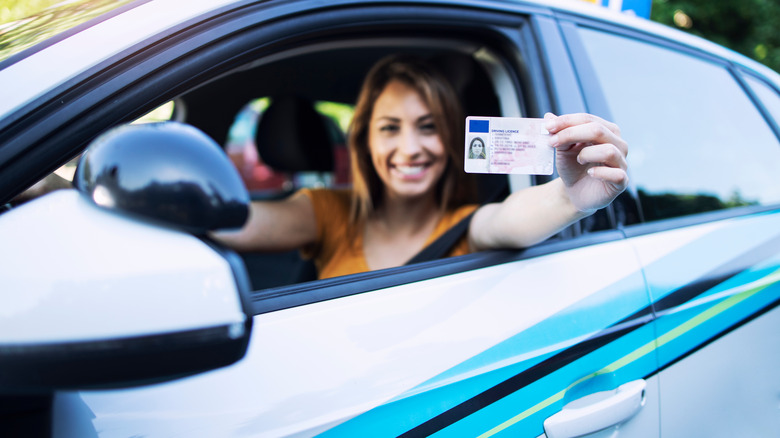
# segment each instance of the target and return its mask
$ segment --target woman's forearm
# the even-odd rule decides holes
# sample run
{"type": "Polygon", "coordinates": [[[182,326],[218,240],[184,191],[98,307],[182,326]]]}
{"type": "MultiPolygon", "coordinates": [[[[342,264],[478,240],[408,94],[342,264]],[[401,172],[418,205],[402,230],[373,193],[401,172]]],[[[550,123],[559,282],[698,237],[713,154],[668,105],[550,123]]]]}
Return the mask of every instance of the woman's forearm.
{"type": "Polygon", "coordinates": [[[562,181],[558,178],[546,184],[531,187],[512,194],[502,202],[483,206],[476,213],[469,228],[469,239],[472,249],[476,251],[488,249],[509,248],[524,248],[542,241],[569,225],[591,214],[579,211],[572,203],[567,194],[562,181]]]}

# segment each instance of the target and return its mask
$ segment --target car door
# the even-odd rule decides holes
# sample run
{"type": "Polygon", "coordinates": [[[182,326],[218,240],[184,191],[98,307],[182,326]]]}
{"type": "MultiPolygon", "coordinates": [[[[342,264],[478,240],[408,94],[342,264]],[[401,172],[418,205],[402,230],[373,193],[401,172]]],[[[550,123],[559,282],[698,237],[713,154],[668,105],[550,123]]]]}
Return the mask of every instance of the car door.
{"type": "MultiPolygon", "coordinates": [[[[657,364],[652,354],[653,332],[641,273],[630,248],[621,240],[577,249],[541,248],[497,266],[469,270],[485,257],[468,257],[410,271],[357,276],[275,292],[283,296],[256,300],[252,334],[246,357],[231,367],[169,383],[123,390],[59,393],[55,400],[55,426],[61,436],[81,434],[85,425],[109,437],[140,433],[154,436],[184,429],[206,436],[216,434],[252,434],[273,436],[327,432],[336,436],[421,436],[436,433],[446,436],[509,434],[534,437],[542,433],[544,421],[567,403],[593,393],[612,390],[650,374],[657,364]],[[266,312],[261,309],[281,300],[293,301],[295,294],[344,294],[346,288],[355,294],[266,312]],[[597,269],[589,262],[595,259],[611,267],[607,273],[597,269]]],[[[620,430],[629,436],[646,436],[654,431],[657,395],[651,383],[646,390],[647,403],[641,414],[651,417],[644,423],[641,415],[620,430]]]]}
{"type": "MultiPolygon", "coordinates": [[[[639,259],[620,231],[608,223],[603,230],[581,235],[578,226],[545,243],[522,251],[488,252],[374,272],[253,291],[247,301],[254,319],[246,357],[232,366],[170,382],[120,389],[58,392],[54,395],[52,429],[55,436],[165,436],[180,433],[196,436],[284,435],[383,436],[503,436],[566,436],[598,431],[634,436],[658,436],[658,399],[653,314],[639,259]]],[[[432,2],[321,5],[317,2],[266,2],[204,18],[179,33],[172,33],[153,50],[142,49],[110,66],[79,82],[77,89],[61,89],[62,105],[42,107],[17,128],[13,144],[55,161],[82,147],[95,132],[145,112],[240,66],[262,65],[274,56],[290,56],[322,40],[323,32],[338,42],[357,44],[386,33],[397,36],[414,28],[425,45],[456,34],[468,35],[491,49],[475,52],[496,71],[492,85],[507,96],[501,108],[504,115],[540,116],[545,111],[573,112],[585,110],[563,40],[550,11],[535,6],[509,5],[498,11],[485,5],[451,8],[432,2]],[[32,133],[32,119],[45,117],[54,123],[32,133]]],[[[23,185],[9,176],[2,187],[23,185]]],[[[25,157],[26,167],[34,166],[34,155],[25,157]]],[[[513,188],[531,182],[514,179],[513,188]]]]}
{"type": "MultiPolygon", "coordinates": [[[[777,394],[780,384],[777,368],[780,358],[776,332],[780,326],[778,270],[780,258],[777,169],[780,159],[777,124],[766,110],[777,104],[777,91],[757,73],[746,78],[737,73],[735,61],[729,62],[710,53],[718,49],[698,41],[696,48],[659,38],[602,25],[582,22],[568,26],[569,41],[583,49],[577,67],[591,73],[596,94],[603,91],[603,99],[591,99],[591,104],[612,113],[632,147],[628,165],[646,224],[626,227],[626,232],[642,263],[655,310],[661,391],[662,436],[769,436],[778,431],[777,394]]],[[[777,81],[778,74],[744,60],[747,64],[777,81]]]]}

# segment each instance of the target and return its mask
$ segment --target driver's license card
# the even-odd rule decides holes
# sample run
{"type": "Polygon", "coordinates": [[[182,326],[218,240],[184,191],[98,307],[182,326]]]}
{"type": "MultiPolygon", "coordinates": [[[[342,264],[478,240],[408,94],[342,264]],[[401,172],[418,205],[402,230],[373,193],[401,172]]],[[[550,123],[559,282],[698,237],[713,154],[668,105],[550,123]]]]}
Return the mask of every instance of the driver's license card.
{"type": "Polygon", "coordinates": [[[549,134],[545,128],[545,119],[502,117],[477,117],[471,116],[466,118],[465,161],[464,168],[467,173],[528,174],[552,175],[554,166],[554,149],[549,146],[549,134]]]}

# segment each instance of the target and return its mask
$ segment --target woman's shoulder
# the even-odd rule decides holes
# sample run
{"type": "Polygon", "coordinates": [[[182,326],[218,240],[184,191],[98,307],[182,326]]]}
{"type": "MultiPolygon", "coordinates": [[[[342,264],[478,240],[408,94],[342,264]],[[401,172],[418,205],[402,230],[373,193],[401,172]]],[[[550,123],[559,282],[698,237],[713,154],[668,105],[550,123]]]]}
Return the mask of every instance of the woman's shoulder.
{"type": "Polygon", "coordinates": [[[467,216],[473,213],[478,208],[478,204],[468,204],[453,208],[447,211],[444,216],[441,222],[446,228],[450,228],[459,222],[467,216]]]}
{"type": "Polygon", "coordinates": [[[342,219],[340,216],[349,214],[352,195],[352,191],[348,189],[320,188],[303,188],[298,191],[309,198],[313,205],[316,215],[321,217],[325,216],[342,219]]]}
{"type": "Polygon", "coordinates": [[[334,202],[343,203],[348,205],[351,201],[352,191],[349,189],[321,188],[303,188],[298,191],[310,198],[313,202],[318,201],[334,202]]]}
{"type": "Polygon", "coordinates": [[[303,249],[304,258],[318,258],[324,254],[325,258],[329,259],[339,244],[347,241],[346,236],[349,220],[351,196],[351,191],[347,189],[317,188],[303,188],[297,192],[305,196],[311,201],[314,210],[314,214],[317,224],[317,235],[315,244],[303,249]]]}

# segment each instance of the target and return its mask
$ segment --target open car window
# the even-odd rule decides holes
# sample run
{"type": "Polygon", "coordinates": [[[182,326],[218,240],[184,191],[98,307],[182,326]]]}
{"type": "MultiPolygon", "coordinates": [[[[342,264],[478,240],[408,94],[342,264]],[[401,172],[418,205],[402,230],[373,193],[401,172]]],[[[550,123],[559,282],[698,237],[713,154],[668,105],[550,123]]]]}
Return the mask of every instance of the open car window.
{"type": "MultiPolygon", "coordinates": [[[[316,44],[249,63],[178,98],[186,109],[185,121],[203,130],[223,146],[255,200],[281,199],[304,187],[326,187],[349,188],[352,181],[346,141],[355,102],[363,79],[372,65],[381,58],[394,53],[413,54],[427,59],[444,73],[458,93],[466,115],[499,116],[521,116],[523,111],[516,78],[496,51],[476,42],[451,39],[378,38],[371,40],[355,41],[347,40],[316,44]]],[[[310,262],[301,259],[297,250],[281,254],[241,253],[255,290],[315,280],[316,273],[310,262]]],[[[477,176],[480,201],[485,202],[501,199],[509,192],[509,180],[505,175],[477,176]]],[[[512,185],[528,186],[530,178],[521,176],[512,185]]]]}
{"type": "MultiPolygon", "coordinates": [[[[457,27],[433,34],[420,25],[403,30],[362,33],[359,39],[349,32],[310,40],[236,56],[228,68],[221,68],[192,80],[193,72],[183,62],[175,76],[161,70],[152,87],[139,87],[140,93],[125,93],[138,103],[125,103],[124,111],[113,111],[112,118],[124,113],[126,118],[111,123],[176,120],[196,127],[221,145],[239,172],[254,200],[281,199],[304,187],[350,187],[352,178],[346,145],[349,123],[362,81],[372,66],[387,55],[403,53],[421,57],[438,67],[454,87],[464,108],[464,116],[541,116],[540,107],[547,107],[547,102],[533,101],[543,93],[531,91],[538,78],[528,79],[527,66],[539,69],[540,62],[513,49],[498,31],[492,36],[465,34],[457,27]],[[164,81],[180,81],[166,86],[164,81]],[[315,124],[323,128],[312,129],[315,124]]],[[[301,262],[297,251],[283,254],[242,253],[255,291],[299,283],[316,279],[312,269],[301,262]]],[[[503,199],[509,192],[534,184],[534,178],[523,175],[479,175],[475,184],[481,203],[503,199]]],[[[241,37],[241,45],[259,44],[255,37],[241,37]]],[[[213,48],[209,56],[224,60],[225,52],[213,48]]],[[[195,47],[182,46],[186,54],[195,47]]],[[[91,139],[84,134],[85,144],[91,139]]]]}

